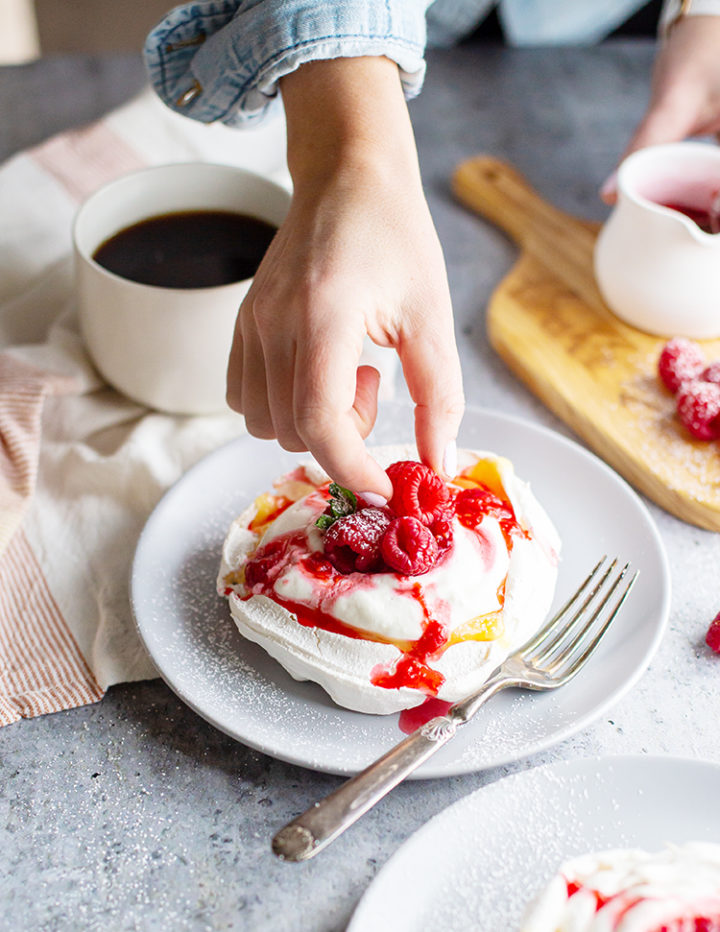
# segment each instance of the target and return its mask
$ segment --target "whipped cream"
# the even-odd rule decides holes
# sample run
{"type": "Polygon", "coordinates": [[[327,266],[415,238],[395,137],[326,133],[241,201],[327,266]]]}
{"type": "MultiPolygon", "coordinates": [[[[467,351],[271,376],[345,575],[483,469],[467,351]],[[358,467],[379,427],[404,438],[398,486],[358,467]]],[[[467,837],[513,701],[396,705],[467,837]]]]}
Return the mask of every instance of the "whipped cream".
{"type": "MultiPolygon", "coordinates": [[[[234,521],[225,540],[217,590],[228,598],[232,616],[242,635],[260,644],[297,679],[310,679],[320,684],[338,704],[363,712],[389,713],[421,704],[429,694],[446,701],[456,701],[480,686],[498,664],[540,626],[553,598],[560,542],[554,527],[526,485],[516,477],[509,461],[489,453],[460,451],[459,471],[469,471],[479,463],[512,506],[519,532],[510,542],[499,520],[487,515],[477,529],[469,529],[454,517],[451,547],[427,573],[409,577],[392,572],[319,574],[308,570],[308,556],[323,557],[323,533],[314,523],[327,506],[327,477],[314,462],[276,483],[275,496],[284,502],[293,501],[271,521],[258,523],[258,502],[234,521]],[[252,557],[272,551],[273,542],[281,552],[270,581],[261,586],[247,586],[243,570],[252,557]],[[419,657],[420,679],[407,686],[396,672],[411,653],[419,657]],[[435,649],[418,656],[418,647],[431,636],[438,638],[435,649]]],[[[372,454],[384,467],[397,460],[418,458],[413,447],[376,448],[372,454]]]]}
{"type": "Polygon", "coordinates": [[[720,844],[692,842],[680,846],[669,844],[655,854],[636,849],[614,850],[581,856],[564,864],[529,910],[521,926],[521,932],[655,932],[667,926],[676,932],[696,929],[695,918],[708,919],[707,932],[720,932],[720,844]]]}

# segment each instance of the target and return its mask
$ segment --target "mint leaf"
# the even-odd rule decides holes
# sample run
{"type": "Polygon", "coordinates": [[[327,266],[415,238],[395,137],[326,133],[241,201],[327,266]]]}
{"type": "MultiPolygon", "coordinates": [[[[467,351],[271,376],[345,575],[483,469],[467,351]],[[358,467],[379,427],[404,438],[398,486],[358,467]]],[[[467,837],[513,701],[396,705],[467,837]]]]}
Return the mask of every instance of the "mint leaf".
{"type": "Polygon", "coordinates": [[[334,482],[328,487],[331,497],[330,506],[337,517],[345,516],[354,512],[357,508],[357,497],[349,490],[344,488],[334,482]]]}
{"type": "Polygon", "coordinates": [[[316,521],[316,525],[323,530],[327,530],[336,520],[354,513],[357,509],[357,498],[353,492],[345,488],[334,482],[329,485],[330,500],[328,506],[329,513],[322,514],[316,521]]]}

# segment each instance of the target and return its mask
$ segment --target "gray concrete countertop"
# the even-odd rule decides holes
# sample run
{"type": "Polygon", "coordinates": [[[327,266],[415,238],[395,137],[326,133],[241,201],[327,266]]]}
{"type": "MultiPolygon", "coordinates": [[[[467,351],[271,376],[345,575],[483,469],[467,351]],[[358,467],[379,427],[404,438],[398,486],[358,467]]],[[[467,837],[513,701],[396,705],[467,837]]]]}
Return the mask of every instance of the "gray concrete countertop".
{"type": "MultiPolygon", "coordinates": [[[[702,644],[707,624],[720,608],[720,536],[688,526],[649,504],[669,554],[674,592],[669,630],[648,671],[632,691],[593,726],[550,751],[491,772],[402,785],[319,859],[297,866],[274,860],[268,842],[276,829],[339,784],[340,780],[273,760],[231,741],[183,705],[161,681],[114,687],[100,704],[8,726],[0,734],[0,928],[27,930],[273,930],[277,932],[334,932],[344,929],[357,902],[376,873],[412,832],[448,805],[489,782],[545,762],[609,754],[667,754],[720,761],[720,739],[715,729],[720,699],[720,663],[702,644]]],[[[448,176],[460,159],[484,151],[511,161],[549,201],[573,213],[599,221],[607,212],[595,193],[622,150],[645,106],[653,48],[649,42],[623,41],[588,49],[518,51],[477,45],[430,53],[426,90],[411,106],[426,189],[447,258],[468,401],[529,419],[571,435],[515,378],[486,343],[483,314],[490,292],[515,259],[516,249],[505,237],[458,206],[449,194],[448,176]]],[[[72,57],[0,69],[0,154],[2,158],[61,129],[90,120],[124,100],[144,83],[137,56],[72,57]]]]}

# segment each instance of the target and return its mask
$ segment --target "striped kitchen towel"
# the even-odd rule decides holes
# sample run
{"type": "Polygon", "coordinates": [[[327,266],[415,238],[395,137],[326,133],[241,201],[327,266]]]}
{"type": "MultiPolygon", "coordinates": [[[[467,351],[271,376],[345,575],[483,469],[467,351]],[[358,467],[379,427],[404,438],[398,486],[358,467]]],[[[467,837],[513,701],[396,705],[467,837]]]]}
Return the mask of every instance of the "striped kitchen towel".
{"type": "Polygon", "coordinates": [[[148,91],[99,122],[54,138],[0,165],[0,407],[0,724],[97,701],[111,684],[157,675],[134,630],[127,591],[130,563],[139,532],[159,496],[199,457],[244,431],[242,418],[231,413],[208,417],[174,417],[153,412],[129,401],[103,383],[88,360],[78,332],[72,286],[71,224],[79,202],[107,180],[145,165],[176,161],[209,160],[252,168],[280,180],[286,180],[284,126],[281,119],[241,134],[219,126],[202,126],[171,113],[148,91]]]}

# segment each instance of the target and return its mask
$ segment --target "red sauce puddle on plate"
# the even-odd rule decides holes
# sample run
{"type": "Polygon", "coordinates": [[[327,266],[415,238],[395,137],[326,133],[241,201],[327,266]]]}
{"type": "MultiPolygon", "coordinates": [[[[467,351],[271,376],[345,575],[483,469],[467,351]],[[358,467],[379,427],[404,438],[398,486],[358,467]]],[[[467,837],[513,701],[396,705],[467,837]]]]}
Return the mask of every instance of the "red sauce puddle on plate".
{"type": "Polygon", "coordinates": [[[402,710],[399,715],[399,727],[402,732],[406,734],[410,734],[434,718],[440,716],[445,715],[453,704],[433,697],[428,697],[422,704],[413,708],[402,710]]]}

